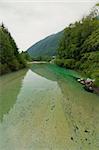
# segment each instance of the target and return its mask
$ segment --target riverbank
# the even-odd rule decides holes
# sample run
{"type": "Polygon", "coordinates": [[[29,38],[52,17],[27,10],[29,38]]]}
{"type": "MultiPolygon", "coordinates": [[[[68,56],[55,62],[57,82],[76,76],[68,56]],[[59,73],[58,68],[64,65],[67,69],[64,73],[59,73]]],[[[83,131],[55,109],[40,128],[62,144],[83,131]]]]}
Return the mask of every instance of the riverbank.
{"type": "MultiPolygon", "coordinates": [[[[83,74],[85,73],[80,72],[77,70],[78,73],[83,77],[83,81],[81,80],[82,78],[79,78],[79,79],[78,83],[79,81],[82,85],[82,81],[83,83],[83,87],[86,91],[94,93],[99,94],[99,88],[96,83],[96,80],[94,79],[90,79],[91,80],[87,82],[87,79],[89,79],[87,75],[83,74]]],[[[31,61],[33,62],[28,62],[28,64],[46,64],[50,62],[42,61],[31,61]]],[[[57,64],[56,63],[56,65],[57,65],[57,64]]],[[[65,69],[66,69],[66,68],[65,67],[65,69]]],[[[76,70],[75,69],[75,71],[76,71],[76,70]]]]}
{"type": "Polygon", "coordinates": [[[86,78],[88,79],[84,78],[78,78],[77,80],[80,84],[84,85],[84,89],[89,92],[99,94],[99,87],[95,85],[94,81],[95,83],[95,79],[86,78]]]}
{"type": "Polygon", "coordinates": [[[57,60],[55,60],[54,63],[57,63],[55,64],[63,68],[68,69],[74,70],[80,74],[82,76],[78,79],[80,80],[83,79],[83,81],[80,81],[85,83],[82,85],[86,85],[84,87],[84,89],[91,92],[95,92],[95,93],[99,94],[99,75],[98,71],[92,70],[94,71],[89,72],[89,70],[78,69],[74,67],[72,68],[73,67],[66,65],[68,66],[64,65],[64,62],[61,62],[64,60],[60,60],[60,62],[57,62],[57,60]],[[86,84],[86,81],[89,77],[91,80],[94,80],[94,82],[91,86],[86,84]]]}
{"type": "Polygon", "coordinates": [[[27,64],[45,64],[49,62],[44,61],[33,61],[31,62],[27,62],[27,64]]]}
{"type": "MultiPolygon", "coordinates": [[[[24,69],[30,68],[29,67],[29,65],[34,64],[47,64],[49,62],[43,61],[34,61],[30,62],[26,62],[25,66],[24,67],[17,70],[12,70],[14,71],[9,70],[9,71],[2,74],[0,72],[0,76],[5,76],[3,75],[9,74],[20,71],[24,69]]],[[[0,71],[1,71],[1,70],[0,69],[0,71]]]]}

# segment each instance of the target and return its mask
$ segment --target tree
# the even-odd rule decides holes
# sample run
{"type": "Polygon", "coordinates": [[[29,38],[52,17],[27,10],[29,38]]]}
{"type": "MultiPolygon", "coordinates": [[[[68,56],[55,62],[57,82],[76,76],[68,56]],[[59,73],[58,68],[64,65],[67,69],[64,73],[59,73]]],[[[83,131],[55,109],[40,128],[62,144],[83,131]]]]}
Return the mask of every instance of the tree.
{"type": "Polygon", "coordinates": [[[22,58],[18,51],[17,45],[16,44],[14,40],[9,32],[7,28],[6,29],[3,23],[2,24],[0,27],[0,74],[3,74],[9,72],[18,70],[24,67],[25,67],[25,62],[22,58]]]}

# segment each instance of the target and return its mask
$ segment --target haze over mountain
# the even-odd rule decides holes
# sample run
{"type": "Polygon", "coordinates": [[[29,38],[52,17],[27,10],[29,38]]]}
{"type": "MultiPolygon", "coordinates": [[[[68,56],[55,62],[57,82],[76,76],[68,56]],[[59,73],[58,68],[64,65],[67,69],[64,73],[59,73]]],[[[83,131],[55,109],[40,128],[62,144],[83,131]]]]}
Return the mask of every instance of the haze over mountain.
{"type": "Polygon", "coordinates": [[[47,37],[42,40],[41,40],[35,44],[30,47],[27,51],[30,55],[32,58],[38,57],[42,56],[40,57],[44,56],[42,57],[47,56],[52,56],[56,55],[56,48],[57,50],[61,37],[62,39],[63,31],[62,31],[60,32],[59,32],[55,34],[51,35],[47,37]]]}

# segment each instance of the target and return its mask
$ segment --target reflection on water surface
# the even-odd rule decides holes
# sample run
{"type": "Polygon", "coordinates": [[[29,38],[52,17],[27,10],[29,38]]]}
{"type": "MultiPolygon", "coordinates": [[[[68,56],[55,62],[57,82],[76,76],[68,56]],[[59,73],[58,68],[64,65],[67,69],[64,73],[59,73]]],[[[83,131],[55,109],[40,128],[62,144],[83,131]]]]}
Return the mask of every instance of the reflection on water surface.
{"type": "MultiPolygon", "coordinates": [[[[26,75],[22,74],[19,80],[16,76],[16,83],[11,83],[14,81],[9,79],[9,83],[7,81],[6,92],[8,88],[10,92],[7,94],[10,94],[12,89],[9,89],[9,86],[17,84],[19,87],[14,88],[14,91],[17,90],[13,106],[3,115],[3,119],[0,124],[0,150],[99,150],[99,141],[98,143],[99,136],[99,103],[98,96],[84,91],[82,87],[74,80],[73,76],[78,76],[77,73],[72,71],[63,69],[53,65],[49,65],[45,64],[41,65],[39,64],[35,64],[27,71],[26,75]]],[[[0,81],[2,82],[6,82],[7,78],[0,81]]],[[[5,95],[4,100],[9,101],[5,95]]]]}

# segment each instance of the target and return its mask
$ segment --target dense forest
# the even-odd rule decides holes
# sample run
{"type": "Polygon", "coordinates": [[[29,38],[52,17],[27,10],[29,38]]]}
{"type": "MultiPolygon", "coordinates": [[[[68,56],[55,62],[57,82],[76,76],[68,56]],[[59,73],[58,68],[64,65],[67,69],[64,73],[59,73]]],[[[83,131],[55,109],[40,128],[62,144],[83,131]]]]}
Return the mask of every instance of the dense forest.
{"type": "Polygon", "coordinates": [[[25,56],[26,58],[26,54],[24,53],[20,54],[18,50],[17,46],[14,40],[9,32],[7,28],[6,29],[3,23],[1,26],[0,24],[0,75],[4,74],[9,72],[16,71],[25,67],[26,67],[26,62],[24,58],[25,56]]]}
{"type": "Polygon", "coordinates": [[[70,24],[68,28],[67,26],[64,30],[64,35],[60,42],[60,44],[58,50],[58,54],[56,58],[56,63],[61,66],[71,69],[73,69],[81,71],[89,77],[94,78],[95,78],[98,85],[99,85],[99,17],[98,10],[99,4],[97,4],[93,9],[90,14],[86,17],[85,17],[80,21],[73,23],[75,24],[70,24]]]}

